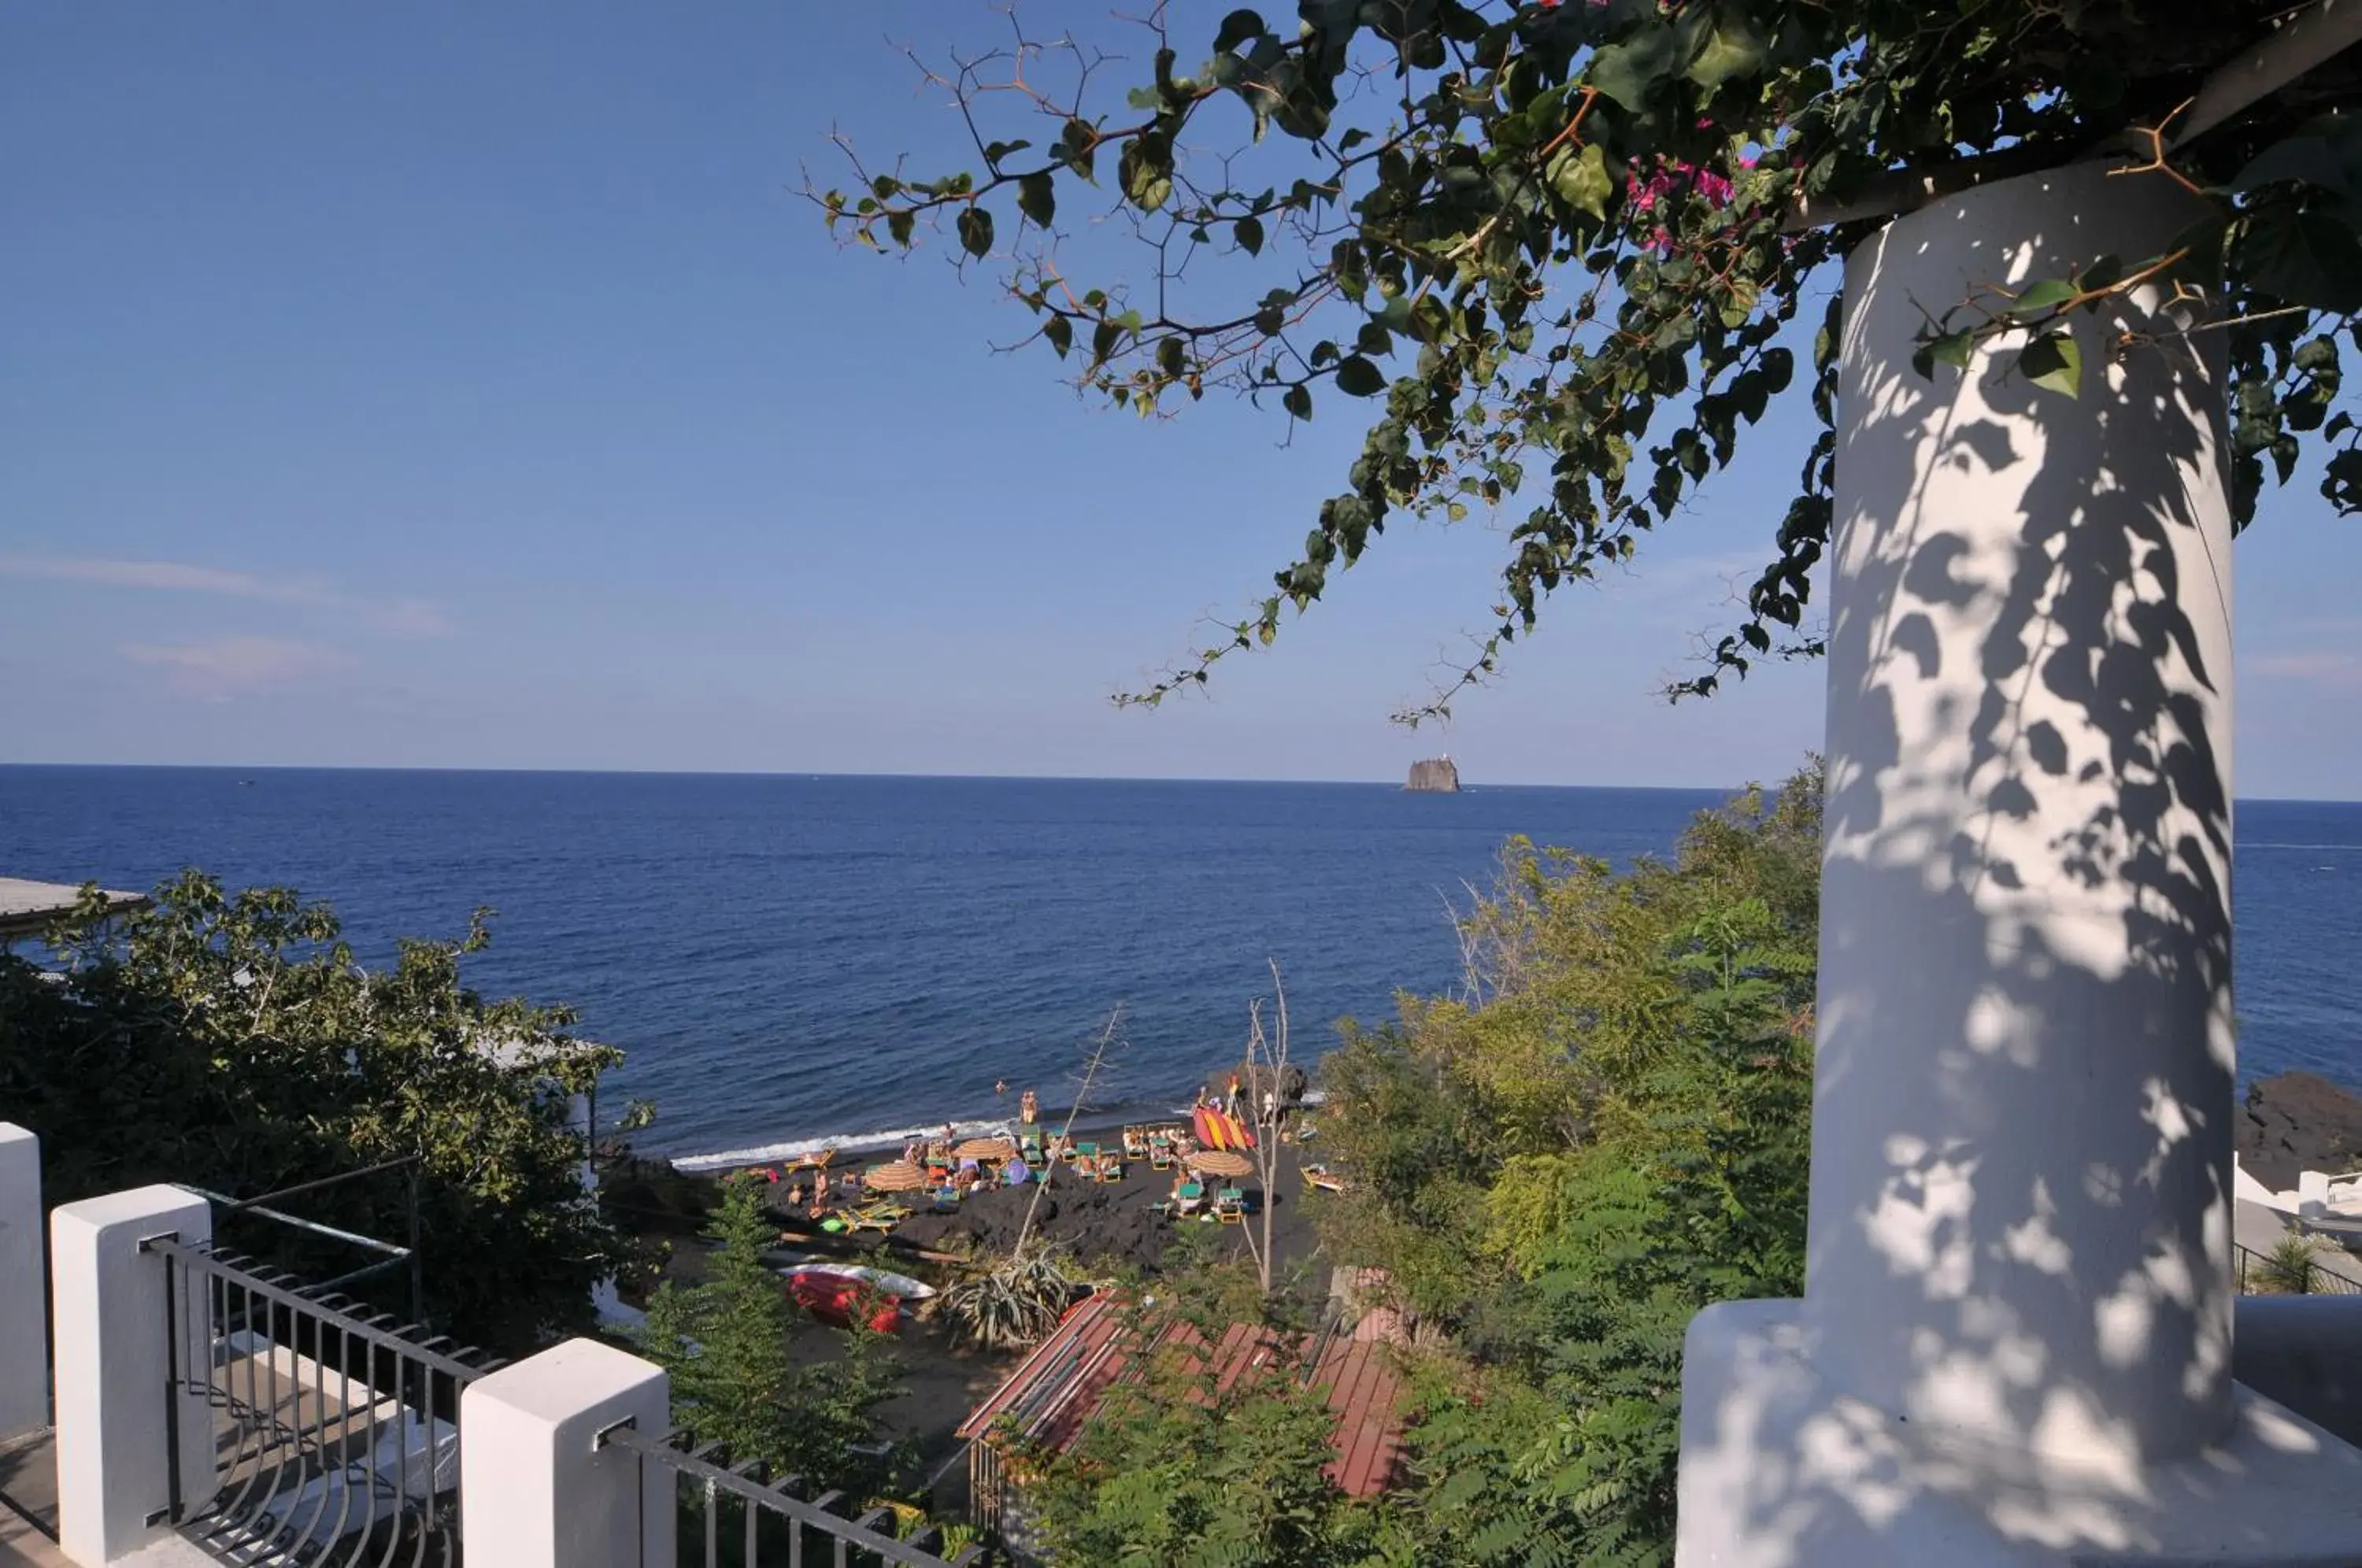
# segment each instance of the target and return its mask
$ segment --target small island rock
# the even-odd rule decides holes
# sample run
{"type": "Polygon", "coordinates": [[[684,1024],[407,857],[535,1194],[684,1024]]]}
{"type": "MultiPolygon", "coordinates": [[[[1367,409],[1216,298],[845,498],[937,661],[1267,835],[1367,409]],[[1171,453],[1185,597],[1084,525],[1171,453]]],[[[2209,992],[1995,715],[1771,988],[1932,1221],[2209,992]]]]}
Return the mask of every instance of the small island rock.
{"type": "Polygon", "coordinates": [[[1458,792],[1461,787],[1455,765],[1447,757],[1417,761],[1411,767],[1406,789],[1413,791],[1434,792],[1458,792]]]}

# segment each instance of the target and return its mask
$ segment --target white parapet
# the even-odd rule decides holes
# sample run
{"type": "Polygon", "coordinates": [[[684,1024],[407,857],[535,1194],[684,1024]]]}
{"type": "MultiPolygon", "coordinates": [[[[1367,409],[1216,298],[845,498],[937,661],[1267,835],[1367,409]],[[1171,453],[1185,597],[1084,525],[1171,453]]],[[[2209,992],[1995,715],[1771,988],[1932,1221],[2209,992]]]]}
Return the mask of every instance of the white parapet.
{"type": "Polygon", "coordinates": [[[34,1133],[14,1124],[0,1122],[0,1443],[50,1425],[46,1284],[43,1247],[39,1143],[34,1133]]]}
{"type": "Polygon", "coordinates": [[[1932,317],[1964,326],[2008,304],[1999,293],[2116,255],[2130,268],[2168,249],[2199,208],[2171,180],[2086,165],[1992,184],[1900,219],[1858,247],[1847,263],[1829,605],[1826,818],[1806,1297],[1710,1309],[1693,1328],[1685,1369],[1679,1551],[1683,1565],[2071,1562],[2092,1553],[2239,1562],[2283,1539],[2362,1553],[2362,1454],[2232,1382],[2231,599],[2223,342],[2157,285],[2110,295],[2065,322],[2083,364],[2077,396],[2036,387],[2017,361],[2023,336],[1980,347],[1966,370],[1914,371],[1915,337],[1932,317]]]}
{"type": "Polygon", "coordinates": [[[511,1568],[673,1568],[676,1559],[675,1477],[624,1448],[598,1446],[601,1432],[626,1420],[652,1437],[668,1427],[668,1380],[660,1367],[594,1341],[577,1338],[480,1379],[464,1390],[460,1408],[462,1547],[466,1561],[511,1568]]]}
{"type": "Polygon", "coordinates": [[[172,1431],[177,1427],[183,1506],[193,1509],[211,1499],[215,1472],[214,1419],[200,1378],[171,1386],[165,1258],[140,1247],[147,1239],[170,1236],[186,1244],[210,1242],[213,1224],[206,1201],[175,1187],[153,1186],[59,1207],[50,1216],[56,1387],[55,1439],[61,1550],[83,1568],[106,1568],[148,1547],[167,1544],[172,1431]]]}

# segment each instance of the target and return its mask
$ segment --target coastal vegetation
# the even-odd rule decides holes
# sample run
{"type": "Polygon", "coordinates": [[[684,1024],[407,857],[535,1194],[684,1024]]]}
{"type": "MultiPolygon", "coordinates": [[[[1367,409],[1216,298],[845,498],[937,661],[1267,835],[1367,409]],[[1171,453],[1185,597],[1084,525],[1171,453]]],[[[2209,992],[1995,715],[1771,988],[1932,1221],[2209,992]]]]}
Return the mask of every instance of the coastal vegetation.
{"type": "MultiPolygon", "coordinates": [[[[50,966],[0,952],[0,1106],[42,1138],[45,1197],[53,1205],[155,1182],[184,1183],[237,1198],[403,1161],[392,1168],[312,1190],[289,1205],[304,1218],[400,1243],[415,1230],[425,1313],[439,1333],[512,1353],[590,1324],[592,1286],[634,1263],[631,1247],[582,1192],[583,1136],[567,1125],[568,1096],[588,1091],[621,1054],[572,1039],[566,1010],[484,998],[462,982],[461,962],[490,942],[489,911],[479,911],[459,940],[401,942],[391,967],[364,967],[345,940],[333,910],[280,887],[227,892],[219,880],[192,870],[158,889],[151,909],[110,916],[94,893],[52,932],[50,966]]],[[[311,1278],[343,1273],[370,1260],[281,1226],[224,1219],[219,1240],[311,1278]]],[[[350,1287],[408,1315],[407,1275],[394,1271],[350,1287]]]]}
{"type": "MultiPolygon", "coordinates": [[[[1672,858],[1619,869],[1602,860],[1511,842],[1494,889],[1460,918],[1468,970],[1456,995],[1402,999],[1395,1023],[1348,1033],[1321,1068],[1320,1146],[1352,1179],[1316,1203],[1322,1250],[1399,1315],[1417,1395],[1410,1475],[1385,1503],[1345,1500],[1322,1473],[1332,1455],[1315,1391],[1276,1375],[1211,1391],[1189,1386],[1205,1369],[1187,1362],[1150,1376],[1064,1459],[1046,1463],[1036,1497],[1044,1529],[1088,1562],[1135,1557],[1227,1562],[1650,1563],[1670,1560],[1682,1342],[1690,1316],[1713,1300],[1797,1294],[1803,1278],[1822,779],[1814,764],[1775,791],[1752,790],[1694,821],[1672,858]],[[1248,1530],[1209,1556],[1186,1556],[1189,1530],[1248,1530]]],[[[1286,1324],[1301,1306],[1233,1264],[1175,1270],[1158,1284],[1165,1309],[1222,1323],[1286,1324]]]]}

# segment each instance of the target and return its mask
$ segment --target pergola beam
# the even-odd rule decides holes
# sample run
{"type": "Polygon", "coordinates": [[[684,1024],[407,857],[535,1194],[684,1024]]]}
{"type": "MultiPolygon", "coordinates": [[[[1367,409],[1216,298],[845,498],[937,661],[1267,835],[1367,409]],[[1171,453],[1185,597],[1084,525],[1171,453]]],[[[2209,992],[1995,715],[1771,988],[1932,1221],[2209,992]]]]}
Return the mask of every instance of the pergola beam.
{"type": "MultiPolygon", "coordinates": [[[[2362,0],[2318,0],[2285,17],[2268,36],[2213,72],[2164,133],[2163,150],[2183,146],[2362,41],[2362,0]]],[[[1792,232],[1906,213],[1965,190],[2030,171],[2056,160],[2052,149],[2031,152],[2014,148],[1922,171],[1892,171],[1874,178],[1851,200],[1834,204],[1799,195],[1783,222],[1783,230],[1792,232]]]]}

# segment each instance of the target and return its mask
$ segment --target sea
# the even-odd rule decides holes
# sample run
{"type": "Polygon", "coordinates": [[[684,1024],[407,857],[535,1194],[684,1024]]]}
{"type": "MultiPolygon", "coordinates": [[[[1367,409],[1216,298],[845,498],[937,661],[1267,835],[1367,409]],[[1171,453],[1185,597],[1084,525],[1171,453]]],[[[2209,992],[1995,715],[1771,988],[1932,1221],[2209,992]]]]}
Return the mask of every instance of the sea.
{"type": "MultiPolygon", "coordinates": [[[[363,962],[390,961],[398,937],[458,937],[477,906],[495,909],[494,941],[465,971],[480,991],[572,1006],[581,1032],[627,1054],[601,1091],[602,1121],[635,1099],[657,1108],[635,1144],[697,1167],[756,1161],[821,1145],[896,1144],[917,1132],[1005,1121],[1029,1087],[1053,1110],[1074,1102],[1091,1044],[1114,1029],[1089,1104],[1102,1116],[1163,1114],[1240,1059],[1253,999],[1269,997],[1280,965],[1299,1062],[1331,1046],[1340,1019],[1385,1022],[1402,994],[1453,988],[1462,966],[1450,915],[1490,882],[1511,834],[1622,862],[1671,851],[1687,822],[1726,791],[1476,786],[1456,795],[1410,794],[1394,784],[1173,782],[952,778],[0,766],[0,874],[144,890],[192,866],[237,885],[288,885],[333,904],[363,962]]],[[[2242,1078],[2302,1067],[2362,1088],[2362,803],[2240,802],[2235,883],[2242,1078]]]]}

